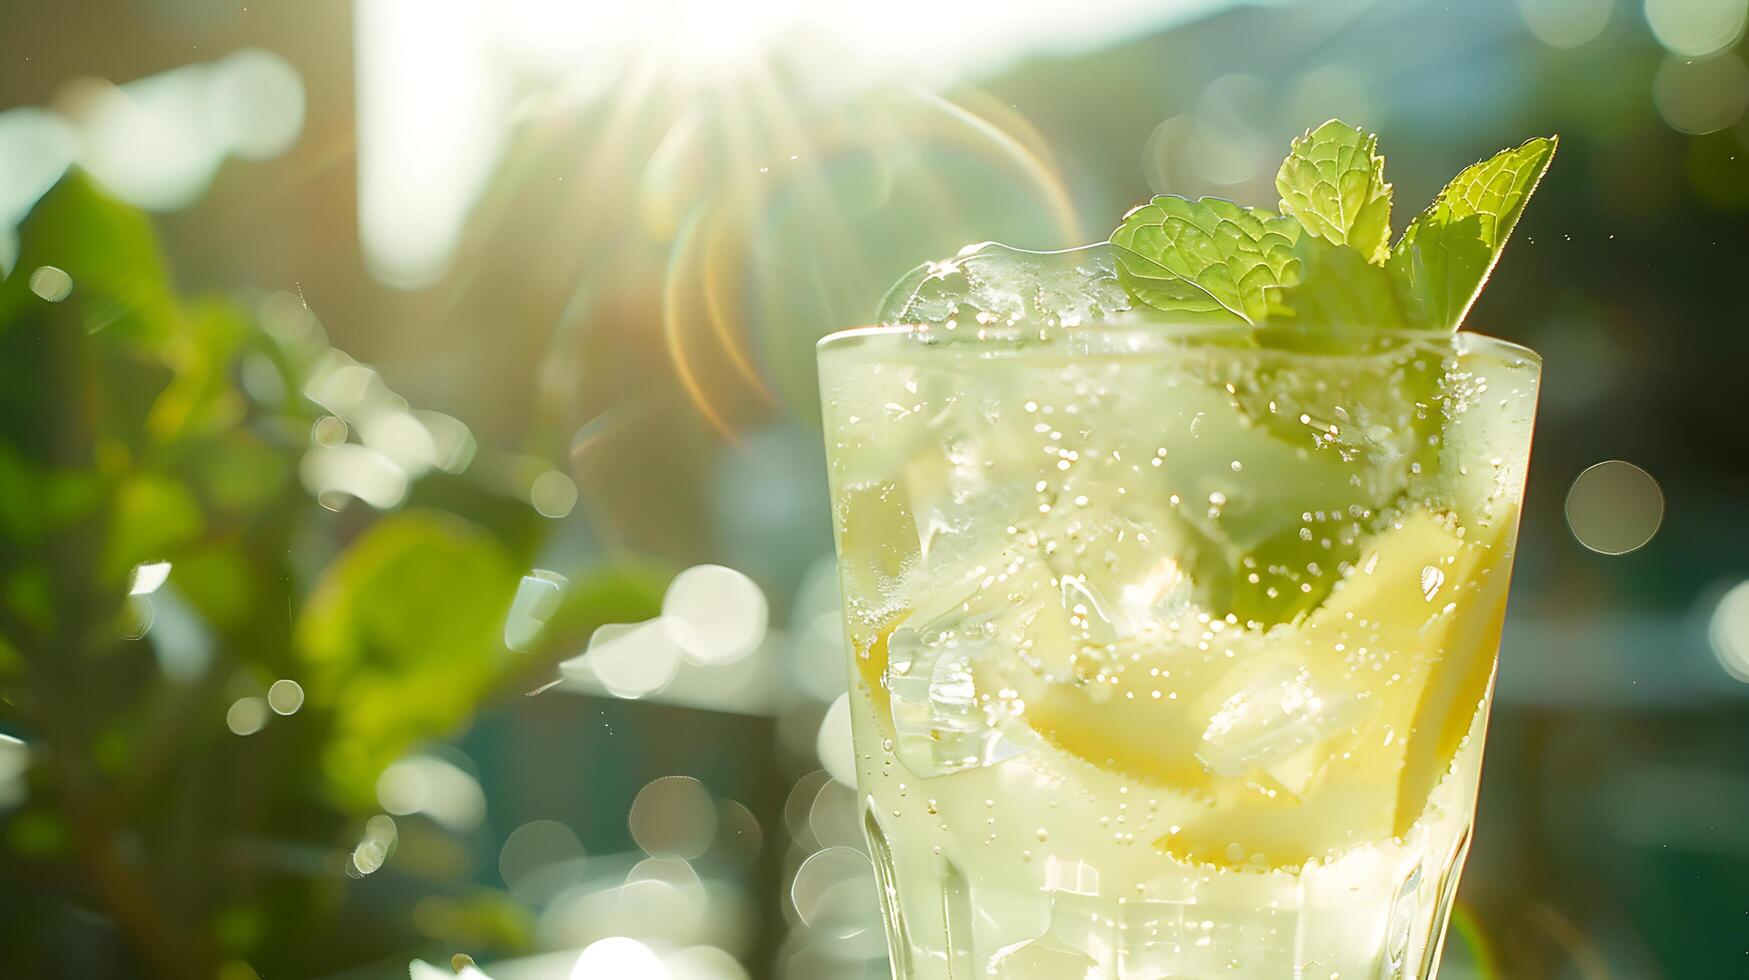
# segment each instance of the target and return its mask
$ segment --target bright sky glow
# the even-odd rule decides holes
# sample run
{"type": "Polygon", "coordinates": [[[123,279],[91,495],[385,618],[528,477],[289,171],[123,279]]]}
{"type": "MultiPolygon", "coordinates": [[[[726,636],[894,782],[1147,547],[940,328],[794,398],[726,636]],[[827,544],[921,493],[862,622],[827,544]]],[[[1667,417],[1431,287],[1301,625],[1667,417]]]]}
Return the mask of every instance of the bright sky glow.
{"type": "Polygon", "coordinates": [[[789,35],[810,37],[809,46],[833,55],[834,86],[893,78],[930,85],[983,70],[1030,52],[1074,51],[1135,31],[1179,21],[1233,4],[1231,0],[1108,0],[1095,4],[1065,4],[1055,0],[979,0],[945,5],[934,0],[898,0],[877,4],[815,4],[800,0],[762,0],[733,4],[709,0],[662,0],[625,4],[593,4],[562,0],[508,0],[485,8],[448,0],[360,0],[356,7],[361,238],[372,273],[388,284],[410,289],[433,285],[447,272],[470,211],[489,178],[514,120],[513,74],[548,73],[556,89],[605,91],[628,64],[654,62],[667,79],[706,86],[727,69],[756,59],[769,45],[789,35]]]}

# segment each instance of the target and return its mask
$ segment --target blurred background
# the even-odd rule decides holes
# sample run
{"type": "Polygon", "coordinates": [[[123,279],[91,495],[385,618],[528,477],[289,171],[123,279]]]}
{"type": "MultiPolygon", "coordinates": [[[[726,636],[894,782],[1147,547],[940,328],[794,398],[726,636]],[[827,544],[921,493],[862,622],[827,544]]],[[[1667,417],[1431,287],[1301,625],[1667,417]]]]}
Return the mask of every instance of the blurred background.
{"type": "Polygon", "coordinates": [[[1402,220],[1466,163],[1535,134],[1561,133],[1561,153],[1468,326],[1533,346],[1546,358],[1545,390],[1477,830],[1443,978],[1736,977],[1749,959],[1749,434],[1749,302],[1738,278],[1749,244],[1748,0],[914,2],[868,4],[378,0],[0,0],[0,704],[0,976],[405,977],[451,976],[451,955],[470,954],[495,978],[874,978],[886,973],[845,756],[844,672],[813,372],[813,341],[869,317],[886,286],[911,266],[987,238],[1041,250],[1100,240],[1149,193],[1211,194],[1266,206],[1289,137],[1332,115],[1380,133],[1402,220]]]}

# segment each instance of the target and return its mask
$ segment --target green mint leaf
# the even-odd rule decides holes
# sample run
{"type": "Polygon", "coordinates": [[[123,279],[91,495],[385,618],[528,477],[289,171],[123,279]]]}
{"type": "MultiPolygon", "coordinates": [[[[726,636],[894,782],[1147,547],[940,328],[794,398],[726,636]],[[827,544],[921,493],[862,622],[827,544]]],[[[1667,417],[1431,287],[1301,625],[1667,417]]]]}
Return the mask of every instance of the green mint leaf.
{"type": "Polygon", "coordinates": [[[1391,185],[1383,179],[1384,158],[1376,153],[1377,137],[1332,119],[1294,139],[1275,180],[1283,215],[1293,215],[1310,234],[1336,245],[1348,245],[1370,262],[1383,265],[1390,256],[1391,185]]]}
{"type": "Polygon", "coordinates": [[[1292,249],[1301,231],[1296,221],[1210,197],[1195,201],[1173,196],[1160,196],[1130,212],[1111,237],[1120,282],[1137,302],[1171,313],[1214,314],[1223,319],[1233,317],[1254,324],[1267,318],[1269,290],[1297,280],[1298,260],[1292,249]]]}
{"type": "Polygon", "coordinates": [[[1460,325],[1484,285],[1534,189],[1549,166],[1557,147],[1557,137],[1537,138],[1466,168],[1443,189],[1430,207],[1413,220],[1392,253],[1389,264],[1400,283],[1410,326],[1454,330],[1460,325]]]}
{"type": "Polygon", "coordinates": [[[1271,298],[1271,316],[1262,330],[1274,340],[1301,349],[1333,349],[1351,347],[1377,332],[1407,325],[1394,275],[1386,267],[1372,263],[1359,250],[1308,235],[1300,240],[1295,250],[1302,268],[1299,281],[1276,291],[1271,298]]]}

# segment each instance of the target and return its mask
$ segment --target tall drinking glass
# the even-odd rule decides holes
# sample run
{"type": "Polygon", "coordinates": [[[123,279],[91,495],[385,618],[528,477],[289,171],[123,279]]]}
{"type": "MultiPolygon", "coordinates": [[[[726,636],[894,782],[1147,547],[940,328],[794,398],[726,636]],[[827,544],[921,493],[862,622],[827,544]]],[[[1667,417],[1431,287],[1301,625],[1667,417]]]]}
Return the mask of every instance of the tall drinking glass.
{"type": "Polygon", "coordinates": [[[819,345],[827,452],[851,662],[851,702],[859,788],[896,978],[1432,978],[1469,833],[1533,422],[1540,363],[1532,352],[1485,336],[1382,333],[1362,349],[1319,353],[1223,328],[1097,325],[1021,337],[955,337],[939,330],[880,327],[835,333],[819,345]]]}

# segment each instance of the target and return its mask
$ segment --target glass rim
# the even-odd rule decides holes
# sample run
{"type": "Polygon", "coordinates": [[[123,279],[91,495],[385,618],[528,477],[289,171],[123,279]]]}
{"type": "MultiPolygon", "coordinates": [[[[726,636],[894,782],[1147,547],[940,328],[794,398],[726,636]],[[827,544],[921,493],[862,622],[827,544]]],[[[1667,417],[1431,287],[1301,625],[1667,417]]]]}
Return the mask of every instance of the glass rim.
{"type": "MultiPolygon", "coordinates": [[[[1220,323],[1126,322],[1119,320],[1101,320],[1063,329],[1064,334],[1090,335],[1111,339],[1094,351],[1080,351],[1090,356],[1157,356],[1183,347],[1185,341],[1242,335],[1252,330],[1252,325],[1220,323]]],[[[1533,348],[1488,334],[1465,329],[1453,331],[1400,328],[1377,329],[1376,335],[1408,342],[1459,337],[1468,351],[1485,350],[1517,356],[1541,366],[1542,358],[1533,348]]],[[[870,339],[909,337],[921,324],[877,324],[838,329],[823,336],[815,344],[817,353],[870,339]]],[[[961,345],[917,345],[918,350],[981,354],[991,358],[1016,357],[1047,350],[1042,347],[1009,347],[994,342],[982,347],[976,341],[961,345]]],[[[1280,347],[1242,348],[1310,359],[1353,357],[1370,351],[1342,350],[1314,351],[1280,347]]]]}

